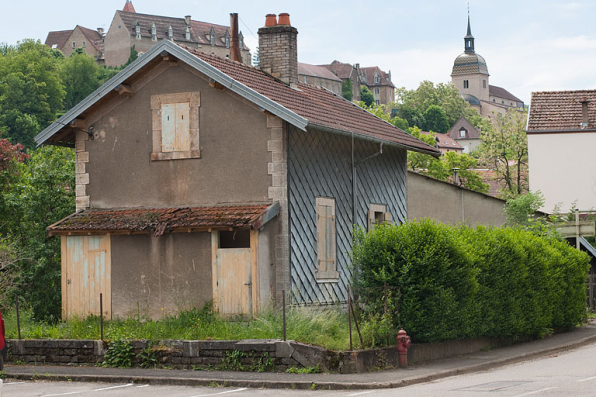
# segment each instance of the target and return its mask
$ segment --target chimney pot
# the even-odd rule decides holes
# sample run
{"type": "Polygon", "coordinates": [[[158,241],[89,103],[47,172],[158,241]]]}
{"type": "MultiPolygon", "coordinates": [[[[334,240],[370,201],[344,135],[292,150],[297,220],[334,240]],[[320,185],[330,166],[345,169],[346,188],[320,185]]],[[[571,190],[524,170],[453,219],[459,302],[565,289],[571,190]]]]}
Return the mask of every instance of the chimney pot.
{"type": "Polygon", "coordinates": [[[279,16],[278,25],[284,25],[291,26],[290,21],[290,15],[287,13],[280,13],[279,16]]]}
{"type": "Polygon", "coordinates": [[[265,27],[277,26],[277,18],[276,14],[267,14],[266,17],[265,27]]]}
{"type": "Polygon", "coordinates": [[[191,15],[187,15],[186,14],[185,19],[187,26],[190,26],[191,24],[191,15]]]}

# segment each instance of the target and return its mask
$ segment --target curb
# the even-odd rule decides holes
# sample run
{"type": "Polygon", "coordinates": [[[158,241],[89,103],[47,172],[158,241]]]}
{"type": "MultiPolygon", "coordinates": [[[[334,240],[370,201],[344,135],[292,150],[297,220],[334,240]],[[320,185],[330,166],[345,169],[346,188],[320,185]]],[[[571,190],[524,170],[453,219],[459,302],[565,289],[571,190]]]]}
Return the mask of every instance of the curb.
{"type": "Polygon", "coordinates": [[[483,363],[450,370],[436,372],[431,374],[408,378],[393,382],[335,382],[289,381],[232,379],[226,380],[218,379],[151,376],[84,375],[63,375],[19,373],[18,371],[5,373],[7,378],[22,380],[43,380],[89,382],[122,383],[180,386],[242,387],[253,388],[312,390],[362,390],[396,388],[404,387],[433,381],[454,376],[484,371],[548,355],[581,347],[589,344],[596,343],[596,335],[554,347],[533,352],[495,360],[483,363]]]}

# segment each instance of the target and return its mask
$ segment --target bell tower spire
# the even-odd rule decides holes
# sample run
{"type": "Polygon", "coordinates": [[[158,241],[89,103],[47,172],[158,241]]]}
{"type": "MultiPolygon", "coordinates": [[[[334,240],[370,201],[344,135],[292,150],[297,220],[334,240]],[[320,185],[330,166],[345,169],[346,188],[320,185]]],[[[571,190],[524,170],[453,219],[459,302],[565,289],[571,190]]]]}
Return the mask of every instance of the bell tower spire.
{"type": "Polygon", "coordinates": [[[471,54],[475,53],[474,44],[474,38],[471,32],[470,17],[469,8],[469,4],[468,6],[468,16],[467,33],[465,37],[464,36],[465,46],[465,53],[467,53],[471,54]]]}

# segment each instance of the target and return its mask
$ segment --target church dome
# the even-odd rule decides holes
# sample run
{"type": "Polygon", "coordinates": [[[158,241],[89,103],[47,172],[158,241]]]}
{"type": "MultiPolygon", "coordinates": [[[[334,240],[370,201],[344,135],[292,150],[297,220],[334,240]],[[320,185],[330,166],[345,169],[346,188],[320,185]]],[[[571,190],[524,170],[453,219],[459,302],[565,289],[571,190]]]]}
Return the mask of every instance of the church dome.
{"type": "Polygon", "coordinates": [[[475,53],[464,52],[458,56],[455,60],[452,71],[452,76],[472,74],[479,73],[488,75],[488,71],[486,62],[484,58],[480,55],[474,52],[475,53]]]}

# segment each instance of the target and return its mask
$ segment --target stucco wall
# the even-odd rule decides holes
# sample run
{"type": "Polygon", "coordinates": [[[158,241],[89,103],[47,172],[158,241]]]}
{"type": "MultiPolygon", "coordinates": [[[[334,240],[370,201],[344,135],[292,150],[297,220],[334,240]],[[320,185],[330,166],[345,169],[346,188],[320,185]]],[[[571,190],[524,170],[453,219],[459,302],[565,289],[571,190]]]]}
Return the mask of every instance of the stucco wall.
{"type": "Polygon", "coordinates": [[[150,82],[128,99],[92,125],[95,139],[87,141],[89,184],[87,188],[91,208],[111,208],[153,206],[157,207],[224,204],[237,203],[242,204],[271,202],[268,196],[268,188],[271,184],[271,177],[268,173],[268,164],[272,155],[267,151],[267,129],[266,116],[231,93],[210,87],[207,81],[190,73],[181,66],[171,66],[156,79],[150,82]],[[152,161],[152,129],[151,94],[200,91],[199,127],[201,158],[191,159],[152,161]]]}
{"type": "Polygon", "coordinates": [[[303,75],[299,75],[299,81],[316,86],[323,87],[341,96],[342,94],[342,82],[318,77],[303,75]]]}
{"type": "Polygon", "coordinates": [[[213,297],[212,288],[211,233],[176,233],[154,237],[150,235],[111,235],[112,265],[112,309],[113,317],[146,316],[153,318],[159,318],[166,314],[194,307],[200,308],[213,297]]]}
{"type": "Polygon", "coordinates": [[[480,74],[470,74],[468,75],[460,75],[452,77],[452,82],[461,94],[469,94],[474,96],[480,100],[489,101],[489,79],[488,75],[480,74]],[[463,84],[464,80],[468,80],[469,84],[469,88],[465,89],[463,84]],[[483,81],[486,80],[486,87],[484,87],[483,81]]]}
{"type": "Polygon", "coordinates": [[[528,134],[529,166],[529,175],[530,191],[540,190],[545,197],[545,204],[541,210],[548,213],[552,213],[556,205],[560,203],[560,210],[566,213],[571,207],[573,202],[577,201],[577,205],[580,210],[596,209],[596,158],[593,151],[596,146],[596,133],[568,133],[528,134]]]}
{"type": "Polygon", "coordinates": [[[105,62],[106,66],[119,66],[127,62],[130,55],[131,41],[131,35],[117,12],[114,17],[107,33],[104,39],[105,62]]]}
{"type": "Polygon", "coordinates": [[[486,225],[501,226],[505,221],[502,211],[505,201],[486,195],[469,190],[416,173],[408,170],[407,177],[407,189],[408,219],[424,218],[429,217],[442,223],[457,224],[465,223],[472,226],[481,224],[486,225]]]}
{"type": "Polygon", "coordinates": [[[77,25],[64,45],[60,50],[64,55],[66,57],[70,56],[74,50],[71,43],[75,42],[75,48],[83,48],[86,54],[95,57],[99,55],[99,53],[87,37],[83,33],[77,25]],[[83,47],[83,42],[85,42],[85,47],[83,47]]]}

